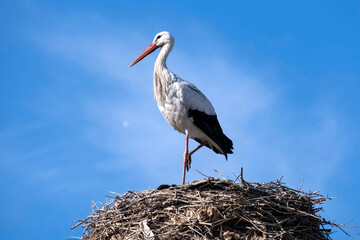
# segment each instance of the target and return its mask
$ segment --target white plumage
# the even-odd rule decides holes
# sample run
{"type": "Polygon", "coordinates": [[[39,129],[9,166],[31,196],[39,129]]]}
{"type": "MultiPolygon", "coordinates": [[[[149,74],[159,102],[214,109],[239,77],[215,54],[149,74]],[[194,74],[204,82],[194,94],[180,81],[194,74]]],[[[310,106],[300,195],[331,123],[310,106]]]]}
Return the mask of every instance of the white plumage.
{"type": "Polygon", "coordinates": [[[227,159],[227,154],[232,152],[233,146],[232,142],[223,132],[220,126],[214,109],[211,103],[201,91],[192,84],[182,79],[170,71],[166,65],[166,60],[174,45],[174,39],[169,32],[160,32],[155,37],[152,44],[130,65],[130,67],[134,65],[156,49],[161,47],[158,57],[155,63],[153,83],[154,87],[154,97],[160,111],[169,124],[176,130],[186,135],[186,143],[184,155],[183,185],[185,181],[185,170],[189,170],[191,165],[191,155],[203,146],[206,146],[212,149],[217,153],[223,154],[227,159]],[[189,137],[194,139],[201,144],[191,152],[188,151],[188,141],[189,137]]]}

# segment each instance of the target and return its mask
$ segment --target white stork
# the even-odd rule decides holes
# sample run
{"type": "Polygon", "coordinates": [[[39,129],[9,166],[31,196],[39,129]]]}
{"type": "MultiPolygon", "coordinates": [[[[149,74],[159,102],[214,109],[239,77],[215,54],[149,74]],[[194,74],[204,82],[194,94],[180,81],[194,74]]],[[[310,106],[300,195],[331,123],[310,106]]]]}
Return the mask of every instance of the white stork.
{"type": "Polygon", "coordinates": [[[232,153],[233,145],[232,141],[224,134],[218,120],[214,109],[211,103],[201,91],[192,84],[182,79],[169,70],[166,65],[167,58],[174,46],[174,39],[170,33],[164,31],[157,34],[151,44],[129,67],[133,66],[158,48],[161,48],[154,67],[153,83],[154,89],[154,97],[160,111],[169,124],[176,130],[186,135],[186,142],[185,146],[183,172],[182,184],[185,184],[185,173],[191,168],[191,155],[203,146],[210,148],[216,153],[223,154],[227,160],[227,153],[232,153]],[[198,147],[189,152],[188,147],[189,137],[200,143],[198,147]]]}

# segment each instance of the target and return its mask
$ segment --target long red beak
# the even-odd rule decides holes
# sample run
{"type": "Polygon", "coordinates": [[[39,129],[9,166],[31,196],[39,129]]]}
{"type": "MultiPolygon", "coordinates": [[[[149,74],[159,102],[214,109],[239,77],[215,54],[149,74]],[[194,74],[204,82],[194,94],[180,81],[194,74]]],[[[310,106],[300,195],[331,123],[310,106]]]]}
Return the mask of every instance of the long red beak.
{"type": "Polygon", "coordinates": [[[138,58],[129,66],[131,67],[140,61],[148,55],[157,49],[159,47],[154,43],[150,44],[150,45],[138,58]]]}

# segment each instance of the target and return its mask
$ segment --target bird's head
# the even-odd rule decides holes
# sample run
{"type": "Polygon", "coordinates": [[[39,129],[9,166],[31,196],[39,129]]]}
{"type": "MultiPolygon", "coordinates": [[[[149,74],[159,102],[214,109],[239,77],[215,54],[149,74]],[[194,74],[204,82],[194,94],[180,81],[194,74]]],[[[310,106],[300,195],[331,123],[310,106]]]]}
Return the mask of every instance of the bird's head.
{"type": "Polygon", "coordinates": [[[168,43],[170,43],[168,44],[174,43],[174,39],[170,33],[165,31],[159,33],[154,37],[153,44],[156,44],[156,46],[161,47],[168,43]]]}
{"type": "Polygon", "coordinates": [[[153,41],[147,49],[136,59],[135,60],[130,66],[131,67],[140,61],[148,55],[157,49],[157,48],[162,47],[167,44],[173,45],[174,43],[174,39],[170,33],[165,31],[159,33],[155,36],[153,41]]]}

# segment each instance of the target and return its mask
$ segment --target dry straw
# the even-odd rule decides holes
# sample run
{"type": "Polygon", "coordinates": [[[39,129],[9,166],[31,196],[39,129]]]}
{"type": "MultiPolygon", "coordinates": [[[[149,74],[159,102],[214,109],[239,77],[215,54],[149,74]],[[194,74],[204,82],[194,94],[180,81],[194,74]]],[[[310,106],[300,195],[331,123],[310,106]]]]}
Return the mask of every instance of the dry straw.
{"type": "Polygon", "coordinates": [[[319,205],[332,198],[320,195],[316,192],[306,193],[300,190],[288,188],[279,180],[266,183],[251,183],[244,180],[242,174],[234,181],[225,179],[209,178],[184,185],[161,185],[158,189],[139,192],[129,191],[122,195],[118,195],[109,203],[94,208],[90,216],[83,220],[79,220],[73,228],[80,226],[84,228],[83,239],[107,239],[111,240],[120,239],[139,239],[158,240],[179,239],[183,240],[190,239],[222,239],[226,240],[239,239],[330,239],[331,227],[337,227],[341,230],[342,225],[327,221],[317,213],[323,209],[319,205]]]}

